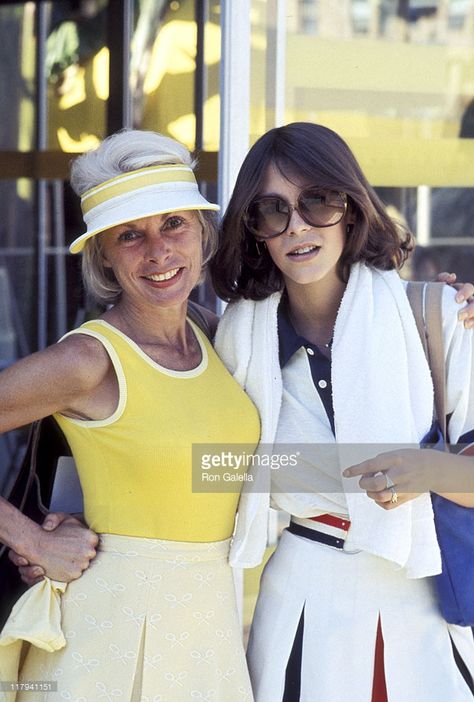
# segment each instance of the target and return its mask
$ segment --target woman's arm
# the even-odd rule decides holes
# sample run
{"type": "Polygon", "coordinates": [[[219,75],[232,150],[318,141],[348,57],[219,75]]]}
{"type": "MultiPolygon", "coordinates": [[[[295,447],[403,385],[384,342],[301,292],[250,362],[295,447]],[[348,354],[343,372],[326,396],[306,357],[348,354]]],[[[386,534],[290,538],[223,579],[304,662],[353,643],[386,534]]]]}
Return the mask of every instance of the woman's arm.
{"type": "MultiPolygon", "coordinates": [[[[0,395],[2,399],[0,410],[0,432],[8,431],[55,412],[62,412],[94,418],[104,403],[101,390],[110,373],[110,361],[101,344],[94,339],[83,336],[74,336],[56,345],[22,360],[0,373],[0,395]]],[[[69,580],[78,577],[94,556],[97,536],[74,520],[66,519],[52,532],[47,531],[24,515],[16,508],[0,497],[0,540],[30,562],[42,567],[47,576],[60,580],[69,580]]]]}
{"type": "Polygon", "coordinates": [[[360,476],[359,485],[375,502],[385,509],[393,509],[423,493],[434,492],[465,507],[474,507],[474,456],[456,454],[430,449],[402,449],[402,450],[383,453],[371,459],[350,467],[343,472],[344,477],[353,477],[360,476]],[[393,489],[397,495],[397,502],[392,502],[392,490],[387,487],[387,475],[393,484],[393,489]]]}
{"type": "Polygon", "coordinates": [[[55,345],[20,360],[0,373],[0,433],[20,427],[56,412],[80,414],[87,414],[97,410],[98,393],[110,373],[111,363],[104,348],[96,339],[82,335],[74,335],[55,345]]]}

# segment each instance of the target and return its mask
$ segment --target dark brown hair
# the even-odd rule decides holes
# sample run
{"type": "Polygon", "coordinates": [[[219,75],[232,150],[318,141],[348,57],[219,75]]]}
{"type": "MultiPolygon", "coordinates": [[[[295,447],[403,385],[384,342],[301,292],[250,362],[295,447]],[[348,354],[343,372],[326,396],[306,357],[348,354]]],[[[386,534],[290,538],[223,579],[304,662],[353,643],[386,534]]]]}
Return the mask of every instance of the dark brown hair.
{"type": "Polygon", "coordinates": [[[259,194],[268,169],[272,165],[289,181],[293,178],[311,185],[347,193],[352,225],[338,265],[338,274],[342,280],[347,280],[350,267],[355,262],[364,261],[373,266],[385,270],[401,267],[413,247],[411,234],[387,214],[384,206],[368,182],[347,144],[333,131],[323,126],[310,123],[300,122],[273,129],[262,136],[250,150],[241,167],[234,190],[220,228],[218,252],[211,263],[211,275],[216,292],[223,300],[235,300],[241,297],[260,300],[283,288],[283,280],[280,272],[273,262],[265,246],[257,248],[255,238],[245,226],[243,216],[250,202],[259,194]]]}

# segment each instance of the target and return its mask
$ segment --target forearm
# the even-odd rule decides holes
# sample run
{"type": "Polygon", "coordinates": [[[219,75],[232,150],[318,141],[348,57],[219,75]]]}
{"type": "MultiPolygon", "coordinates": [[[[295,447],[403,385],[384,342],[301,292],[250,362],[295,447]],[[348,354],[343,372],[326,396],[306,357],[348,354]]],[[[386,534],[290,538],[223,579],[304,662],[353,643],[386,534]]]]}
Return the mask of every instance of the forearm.
{"type": "Polygon", "coordinates": [[[35,544],[38,540],[41,527],[23,514],[15,507],[3,498],[0,497],[0,542],[4,544],[29,560],[31,560],[35,551],[35,544]]]}
{"type": "Polygon", "coordinates": [[[432,491],[464,507],[474,507],[474,458],[471,456],[466,456],[444,452],[434,452],[437,453],[435,476],[432,491]]]}

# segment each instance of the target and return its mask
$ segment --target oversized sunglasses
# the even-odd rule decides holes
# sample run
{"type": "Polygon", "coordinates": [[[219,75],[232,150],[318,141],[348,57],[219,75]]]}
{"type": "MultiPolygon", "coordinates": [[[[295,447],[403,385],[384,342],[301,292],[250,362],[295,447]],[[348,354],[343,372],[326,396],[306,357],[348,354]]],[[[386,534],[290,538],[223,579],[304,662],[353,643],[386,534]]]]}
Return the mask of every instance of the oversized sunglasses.
{"type": "Polygon", "coordinates": [[[257,239],[271,239],[284,233],[288,227],[293,211],[296,210],[304,221],[311,226],[321,228],[332,226],[340,222],[343,218],[347,210],[347,195],[344,193],[316,188],[309,188],[302,191],[295,206],[287,202],[284,198],[276,196],[264,196],[251,201],[244,214],[244,221],[246,226],[257,239]]]}

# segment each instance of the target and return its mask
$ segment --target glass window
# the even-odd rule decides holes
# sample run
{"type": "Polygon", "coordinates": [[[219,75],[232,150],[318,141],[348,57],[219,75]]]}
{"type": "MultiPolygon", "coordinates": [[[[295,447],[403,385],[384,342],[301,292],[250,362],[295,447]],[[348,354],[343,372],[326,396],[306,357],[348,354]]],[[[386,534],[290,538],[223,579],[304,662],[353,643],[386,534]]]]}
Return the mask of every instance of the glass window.
{"type": "Polygon", "coordinates": [[[45,69],[48,82],[48,100],[49,148],[78,153],[94,147],[105,136],[106,124],[106,107],[109,94],[109,55],[106,39],[108,0],[81,0],[77,2],[49,3],[50,10],[48,35],[46,45],[46,64],[45,69]]]}
{"type": "MultiPolygon", "coordinates": [[[[140,7],[132,52],[132,79],[135,84],[134,115],[136,123],[146,128],[156,129],[182,142],[191,149],[195,149],[196,125],[195,102],[197,38],[197,28],[194,2],[162,3],[161,13],[155,7],[161,3],[144,3],[140,7]]],[[[202,147],[207,151],[217,151],[219,136],[219,111],[218,80],[220,56],[220,15],[218,2],[206,3],[204,27],[204,55],[199,57],[202,62],[202,73],[200,78],[203,102],[203,122],[202,147]]]]}
{"type": "MultiPolygon", "coordinates": [[[[342,0],[336,3],[331,0],[288,0],[284,1],[286,25],[283,70],[277,75],[270,66],[269,53],[277,54],[271,40],[276,28],[262,0],[252,0],[252,141],[275,122],[269,121],[268,82],[278,81],[284,104],[282,122],[306,120],[323,124],[336,130],[349,142],[372,184],[388,189],[428,187],[428,205],[424,205],[425,219],[421,239],[467,239],[473,235],[472,220],[474,173],[474,0],[342,0]]],[[[421,224],[418,205],[424,197],[413,197],[392,194],[391,206],[400,201],[410,207],[399,213],[417,227],[421,224]]]]}

